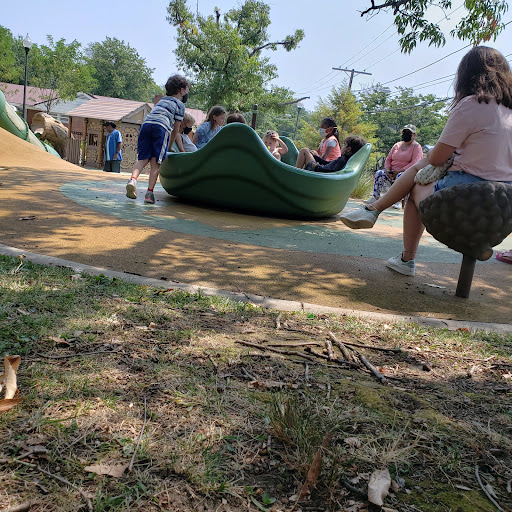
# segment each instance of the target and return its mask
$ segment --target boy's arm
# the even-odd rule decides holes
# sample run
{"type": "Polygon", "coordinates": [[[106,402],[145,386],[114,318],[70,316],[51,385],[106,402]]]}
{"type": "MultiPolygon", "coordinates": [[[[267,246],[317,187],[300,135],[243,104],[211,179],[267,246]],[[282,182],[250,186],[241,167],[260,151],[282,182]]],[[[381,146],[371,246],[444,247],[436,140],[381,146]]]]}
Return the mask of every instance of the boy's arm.
{"type": "Polygon", "coordinates": [[[169,146],[172,147],[172,145],[176,139],[176,137],[179,132],[179,130],[181,126],[181,121],[176,121],[173,129],[170,136],[169,146]]]}
{"type": "Polygon", "coordinates": [[[176,143],[180,152],[185,152],[185,150],[184,148],[181,134],[178,133],[176,136],[176,143]]]}

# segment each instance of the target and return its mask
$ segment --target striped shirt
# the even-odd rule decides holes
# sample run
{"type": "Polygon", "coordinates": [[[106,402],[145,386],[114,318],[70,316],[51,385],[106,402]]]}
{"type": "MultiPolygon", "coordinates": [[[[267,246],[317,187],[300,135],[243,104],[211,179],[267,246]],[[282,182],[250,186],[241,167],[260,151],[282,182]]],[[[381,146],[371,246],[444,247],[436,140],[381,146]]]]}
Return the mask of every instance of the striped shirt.
{"type": "Polygon", "coordinates": [[[155,106],[145,119],[144,124],[156,124],[161,126],[170,132],[173,129],[175,121],[182,121],[185,110],[185,106],[178,98],[171,96],[164,96],[155,106]]]}

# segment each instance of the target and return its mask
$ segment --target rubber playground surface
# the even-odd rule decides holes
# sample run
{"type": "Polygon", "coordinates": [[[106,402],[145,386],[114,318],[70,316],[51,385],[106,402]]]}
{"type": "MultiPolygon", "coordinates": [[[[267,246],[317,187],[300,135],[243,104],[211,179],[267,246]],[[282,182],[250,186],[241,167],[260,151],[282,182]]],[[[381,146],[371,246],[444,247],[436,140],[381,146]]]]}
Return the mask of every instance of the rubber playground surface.
{"type": "MultiPolygon", "coordinates": [[[[425,234],[418,253],[416,277],[401,276],[385,267],[385,259],[399,253],[402,247],[401,235],[402,211],[387,211],[372,230],[351,231],[335,217],[319,221],[308,221],[259,217],[180,202],[170,196],[159,186],[155,189],[156,205],[143,205],[143,195],[146,189],[146,178],[139,179],[139,197],[135,202],[124,195],[127,176],[82,169],[42,152],[7,132],[0,130],[0,243],[29,251],[119,271],[192,284],[297,301],[358,310],[487,322],[510,323],[512,319],[512,266],[492,259],[477,264],[469,300],[454,297],[461,257],[425,234]]],[[[499,247],[512,249],[512,237],[508,237],[499,247]]],[[[356,207],[360,203],[352,202],[346,207],[356,207]]]]}

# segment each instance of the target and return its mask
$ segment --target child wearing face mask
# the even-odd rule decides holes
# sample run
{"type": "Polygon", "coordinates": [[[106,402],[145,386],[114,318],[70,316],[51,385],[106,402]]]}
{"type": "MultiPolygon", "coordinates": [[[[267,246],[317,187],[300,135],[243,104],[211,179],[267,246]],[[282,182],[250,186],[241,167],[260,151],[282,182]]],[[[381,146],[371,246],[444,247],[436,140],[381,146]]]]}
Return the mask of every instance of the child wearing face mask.
{"type": "Polygon", "coordinates": [[[341,150],[339,142],[339,134],[336,122],[332,117],[327,117],[322,120],[319,131],[320,134],[323,138],[320,143],[318,151],[311,150],[308,148],[301,149],[297,158],[296,167],[300,168],[304,168],[307,162],[306,155],[311,155],[316,162],[321,165],[324,165],[340,157],[341,155],[341,150]]]}
{"type": "Polygon", "coordinates": [[[358,136],[352,135],[345,138],[343,142],[343,145],[340,150],[341,154],[338,158],[325,164],[318,164],[310,153],[306,155],[306,159],[305,170],[326,173],[336,172],[344,168],[351,156],[352,156],[364,146],[366,145],[366,140],[358,136]]]}
{"type": "Polygon", "coordinates": [[[144,199],[144,203],[155,204],[155,199],[153,190],[158,178],[160,165],[167,153],[168,149],[173,143],[180,128],[185,110],[184,103],[188,100],[189,84],[187,79],[177,74],[170,77],[165,86],[166,94],[153,108],[144,121],[139,132],[137,146],[138,160],[132,171],[131,177],[126,186],[126,197],[133,199],[137,198],[136,190],[137,180],[144,167],[150,162],[150,173],[147,192],[144,199]]]}
{"type": "Polygon", "coordinates": [[[197,151],[196,145],[192,142],[190,138],[190,134],[195,123],[194,117],[187,112],[185,112],[181,126],[179,132],[176,136],[176,141],[178,148],[180,152],[193,152],[197,151]]]}

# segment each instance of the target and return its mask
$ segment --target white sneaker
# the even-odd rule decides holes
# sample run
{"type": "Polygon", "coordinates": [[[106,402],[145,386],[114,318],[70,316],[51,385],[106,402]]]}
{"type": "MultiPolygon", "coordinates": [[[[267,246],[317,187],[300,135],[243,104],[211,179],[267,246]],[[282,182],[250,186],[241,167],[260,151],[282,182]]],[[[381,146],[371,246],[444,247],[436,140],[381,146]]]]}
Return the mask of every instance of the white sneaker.
{"type": "Polygon", "coordinates": [[[347,226],[352,229],[364,229],[373,227],[380,213],[379,211],[375,210],[369,210],[363,207],[349,212],[345,214],[341,214],[339,218],[347,226]]]}
{"type": "Polygon", "coordinates": [[[415,262],[416,261],[412,260],[405,262],[402,259],[402,254],[400,254],[395,257],[389,258],[386,263],[387,267],[388,267],[397,272],[404,275],[411,276],[415,276],[415,262]]]}
{"type": "Polygon", "coordinates": [[[397,210],[401,210],[402,208],[401,201],[398,202],[392,205],[392,208],[397,210]]]}
{"type": "Polygon", "coordinates": [[[126,195],[128,198],[135,199],[137,198],[136,189],[136,180],[132,179],[130,179],[127,184],[126,187],[126,195]]]}
{"type": "Polygon", "coordinates": [[[372,196],[368,199],[364,201],[363,200],[363,204],[371,204],[378,200],[380,198],[376,198],[372,196]]]}

